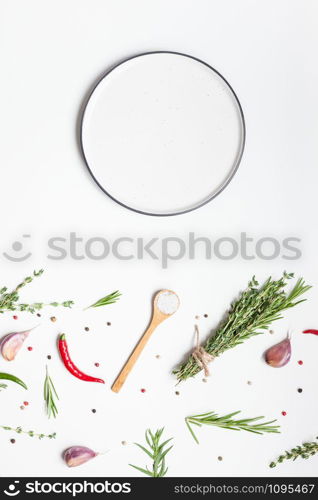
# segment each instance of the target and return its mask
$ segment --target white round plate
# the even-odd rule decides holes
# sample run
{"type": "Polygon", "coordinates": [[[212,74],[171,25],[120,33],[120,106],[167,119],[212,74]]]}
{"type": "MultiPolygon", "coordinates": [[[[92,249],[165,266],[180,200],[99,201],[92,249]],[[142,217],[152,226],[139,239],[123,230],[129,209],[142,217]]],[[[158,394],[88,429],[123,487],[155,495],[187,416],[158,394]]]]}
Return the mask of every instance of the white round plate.
{"type": "Polygon", "coordinates": [[[237,169],[243,153],[245,138],[245,125],[241,106],[232,88],[218,72],[205,63],[191,56],[172,52],[152,52],[133,57],[119,64],[106,73],[95,87],[89,98],[82,118],[81,139],[83,154],[91,175],[106,194],[125,207],[144,214],[162,216],[181,214],[195,209],[207,203],[221,192],[231,180],[237,169]]]}

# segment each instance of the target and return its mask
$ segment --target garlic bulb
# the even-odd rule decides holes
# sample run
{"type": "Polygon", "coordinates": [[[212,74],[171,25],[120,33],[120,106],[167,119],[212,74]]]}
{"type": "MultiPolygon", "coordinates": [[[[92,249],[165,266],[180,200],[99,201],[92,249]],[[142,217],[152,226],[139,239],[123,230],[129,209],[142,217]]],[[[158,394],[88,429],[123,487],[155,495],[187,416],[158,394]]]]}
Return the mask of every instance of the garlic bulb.
{"type": "Polygon", "coordinates": [[[0,343],[0,347],[1,353],[4,359],[10,361],[14,360],[16,356],[21,348],[25,340],[33,329],[37,327],[37,326],[32,328],[32,329],[20,332],[15,332],[8,334],[2,339],[0,343]]]}
{"type": "Polygon", "coordinates": [[[291,344],[289,334],[284,340],[268,349],[265,353],[265,357],[266,363],[273,367],[282,367],[286,365],[290,361],[291,355],[291,344]]]}
{"type": "Polygon", "coordinates": [[[96,457],[99,454],[86,447],[82,446],[73,446],[69,448],[64,452],[64,459],[68,467],[75,467],[80,465],[96,457]]]}

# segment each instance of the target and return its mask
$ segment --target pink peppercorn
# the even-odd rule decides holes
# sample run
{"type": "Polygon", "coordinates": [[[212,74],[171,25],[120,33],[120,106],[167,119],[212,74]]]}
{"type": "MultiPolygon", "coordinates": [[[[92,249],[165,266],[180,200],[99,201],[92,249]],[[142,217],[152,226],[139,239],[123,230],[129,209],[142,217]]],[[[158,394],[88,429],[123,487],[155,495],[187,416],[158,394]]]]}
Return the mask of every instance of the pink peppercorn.
{"type": "Polygon", "coordinates": [[[282,411],[282,415],[285,416],[287,415],[287,412],[286,411],[282,411]]]}
{"type": "Polygon", "coordinates": [[[95,366],[98,367],[101,365],[99,363],[95,363],[95,366]]]}
{"type": "Polygon", "coordinates": [[[303,361],[301,360],[299,360],[298,363],[299,365],[303,365],[303,361]]]}
{"type": "Polygon", "coordinates": [[[17,320],[18,318],[17,314],[16,316],[15,314],[13,317],[14,320],[17,320]]]}
{"type": "Polygon", "coordinates": [[[146,391],[146,389],[142,388],[141,391],[143,393],[147,392],[146,391]]]}
{"type": "Polygon", "coordinates": [[[28,349],[28,351],[32,351],[34,349],[30,346],[26,349],[28,349]]]}
{"type": "Polygon", "coordinates": [[[24,403],[24,406],[28,406],[29,404],[29,402],[28,401],[24,401],[23,405],[24,403]]]}

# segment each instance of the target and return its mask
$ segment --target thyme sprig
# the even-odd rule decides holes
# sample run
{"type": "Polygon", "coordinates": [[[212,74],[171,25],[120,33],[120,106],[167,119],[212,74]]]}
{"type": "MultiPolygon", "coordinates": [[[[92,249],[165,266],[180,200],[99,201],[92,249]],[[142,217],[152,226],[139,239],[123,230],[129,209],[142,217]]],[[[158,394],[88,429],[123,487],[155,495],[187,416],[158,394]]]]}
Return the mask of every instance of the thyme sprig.
{"type": "Polygon", "coordinates": [[[85,308],[86,309],[99,307],[112,304],[118,301],[121,295],[121,294],[117,289],[117,291],[110,293],[112,294],[107,295],[99,300],[93,304],[85,308]]]}
{"type": "Polygon", "coordinates": [[[35,432],[31,430],[29,431],[25,431],[20,427],[13,428],[8,426],[4,426],[0,425],[0,428],[7,431],[11,431],[16,433],[19,434],[26,434],[30,437],[36,437],[41,440],[41,439],[46,438],[50,439],[54,439],[56,438],[56,434],[55,432],[51,434],[48,435],[36,433],[35,432]]]}
{"type": "Polygon", "coordinates": [[[318,452],[318,441],[314,441],[312,442],[306,442],[301,445],[295,447],[290,450],[285,452],[285,454],[280,455],[277,460],[270,463],[270,467],[273,468],[279,464],[286,460],[295,460],[300,457],[304,459],[307,459],[314,455],[318,452]]]}
{"type": "MultiPolygon", "coordinates": [[[[271,323],[282,318],[282,312],[296,306],[307,299],[298,300],[299,297],[309,290],[311,286],[305,284],[304,278],[300,278],[296,283],[293,289],[287,294],[285,290],[288,280],[294,277],[294,274],[285,272],[282,277],[276,281],[269,277],[261,288],[254,276],[248,284],[248,287],[242,292],[240,296],[232,305],[225,320],[221,322],[215,333],[209,338],[204,346],[205,351],[214,358],[218,356],[228,349],[235,347],[251,337],[264,333],[269,327],[271,323]]],[[[176,376],[179,382],[195,376],[201,369],[192,355],[173,372],[176,376]]]]}
{"type": "Polygon", "coordinates": [[[48,373],[48,369],[46,366],[46,375],[44,385],[44,396],[46,411],[48,418],[52,418],[50,417],[56,418],[58,411],[55,401],[56,397],[58,401],[60,399],[59,398],[55,388],[52,380],[48,373]]]}
{"type": "Polygon", "coordinates": [[[167,454],[173,446],[165,449],[166,445],[173,439],[171,438],[160,444],[160,440],[164,430],[164,428],[159,429],[153,434],[150,429],[146,429],[145,438],[148,445],[149,449],[137,443],[135,443],[138,447],[146,453],[153,461],[152,466],[152,470],[149,470],[147,465],[145,469],[134,465],[130,464],[129,465],[141,472],[151,477],[161,477],[165,476],[168,470],[165,463],[165,458],[167,454]]]}
{"type": "Polygon", "coordinates": [[[241,412],[239,410],[223,416],[219,416],[213,411],[207,413],[186,417],[185,420],[187,426],[194,440],[199,444],[199,442],[191,426],[192,425],[200,426],[205,425],[216,426],[221,428],[239,431],[242,430],[257,434],[270,433],[279,433],[280,426],[270,425],[277,421],[275,420],[259,423],[254,423],[264,418],[263,416],[253,418],[237,419],[232,418],[241,412]]]}
{"type": "Polygon", "coordinates": [[[48,306],[59,307],[57,306],[70,307],[73,305],[73,301],[68,300],[61,303],[57,302],[45,303],[40,302],[30,303],[32,304],[24,303],[19,303],[19,293],[22,288],[33,281],[35,277],[39,277],[43,274],[44,270],[40,269],[39,271],[34,271],[32,276],[28,276],[20,283],[9,293],[7,287],[2,287],[0,290],[0,313],[4,313],[6,311],[13,311],[17,310],[22,311],[33,313],[42,309],[43,307],[48,306]]]}

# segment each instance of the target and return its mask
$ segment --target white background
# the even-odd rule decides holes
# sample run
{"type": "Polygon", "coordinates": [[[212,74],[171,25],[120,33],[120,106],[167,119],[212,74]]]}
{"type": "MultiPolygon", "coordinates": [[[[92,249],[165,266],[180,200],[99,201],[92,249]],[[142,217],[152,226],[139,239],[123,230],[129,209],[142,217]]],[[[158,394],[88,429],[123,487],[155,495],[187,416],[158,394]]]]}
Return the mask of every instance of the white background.
{"type": "MultiPolygon", "coordinates": [[[[317,4],[313,1],[278,0],[166,1],[38,0],[0,1],[1,72],[0,115],[1,158],[1,281],[11,287],[34,268],[45,267],[45,275],[23,292],[23,300],[75,299],[76,305],[72,311],[46,311],[41,317],[41,327],[33,332],[26,344],[34,347],[29,353],[25,346],[11,365],[2,361],[0,367],[23,378],[29,385],[28,393],[12,385],[0,394],[0,424],[47,432],[57,431],[56,441],[43,441],[19,435],[14,446],[9,441],[13,434],[0,430],[1,456],[1,475],[102,475],[113,476],[140,475],[127,464],[145,465],[148,459],[132,443],[143,441],[144,429],[165,426],[167,437],[173,436],[175,445],[168,458],[169,476],[269,475],[317,475],[318,457],[284,464],[272,470],[267,465],[283,451],[317,436],[317,366],[318,338],[299,333],[307,327],[317,327],[318,275],[316,261],[318,239],[316,229],[317,191],[317,4]],[[217,199],[200,210],[175,218],[152,218],[128,212],[108,199],[91,180],[79,152],[76,132],[81,106],[92,84],[112,64],[131,55],[150,50],[175,50],[195,55],[218,69],[232,84],[242,102],[247,124],[247,145],[242,164],[232,183],[217,199]],[[67,236],[71,230],[86,238],[97,235],[112,239],[123,235],[148,237],[185,236],[191,231],[214,239],[224,236],[238,237],[243,230],[255,238],[270,235],[281,239],[289,235],[301,238],[302,258],[298,260],[246,261],[238,258],[230,262],[200,258],[172,263],[165,271],[157,261],[74,260],[54,261],[47,260],[46,238],[55,235],[67,236]],[[201,375],[179,386],[180,396],[176,396],[171,370],[192,347],[194,315],[199,315],[202,338],[216,325],[231,301],[254,273],[261,281],[271,273],[277,279],[285,268],[305,277],[315,287],[308,295],[309,301],[285,315],[285,319],[274,325],[274,335],[264,334],[227,353],[214,362],[209,383],[203,384],[201,375]],[[113,394],[109,388],[129,352],[145,328],[150,315],[152,294],[160,288],[173,288],[180,296],[182,309],[156,332],[121,393],[113,394]],[[213,428],[198,429],[200,445],[194,443],[183,422],[185,416],[212,410],[221,413],[242,409],[244,416],[264,415],[278,420],[282,427],[282,434],[258,436],[213,428]],[[78,381],[66,372],[56,352],[56,336],[61,332],[66,332],[73,357],[83,370],[106,378],[106,386],[78,381]],[[289,365],[279,371],[269,367],[261,360],[264,349],[283,338],[288,328],[293,330],[293,357],[289,365]],[[48,421],[43,411],[42,390],[47,353],[53,356],[48,365],[60,396],[58,420],[48,421]],[[60,456],[66,446],[84,444],[106,454],[77,469],[67,469],[60,456]],[[23,263],[9,263],[2,254],[25,233],[33,235],[27,245],[33,256],[23,263]],[[124,294],[119,304],[104,309],[81,312],[84,306],[116,288],[124,294]],[[18,409],[24,400],[31,402],[27,410],[18,409]],[[56,324],[48,319],[55,313],[56,324]]],[[[0,334],[37,324],[38,318],[20,314],[17,322],[8,314],[1,317],[0,334]]]]}

